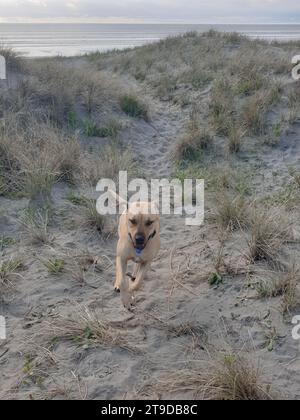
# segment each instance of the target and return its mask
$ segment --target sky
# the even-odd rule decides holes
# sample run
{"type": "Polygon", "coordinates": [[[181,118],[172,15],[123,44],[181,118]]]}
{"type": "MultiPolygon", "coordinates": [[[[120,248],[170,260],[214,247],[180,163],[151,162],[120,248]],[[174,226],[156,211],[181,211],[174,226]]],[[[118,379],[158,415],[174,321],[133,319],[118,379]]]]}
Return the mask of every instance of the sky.
{"type": "Polygon", "coordinates": [[[83,22],[150,23],[160,22],[173,23],[294,23],[300,23],[300,0],[294,0],[0,0],[0,22],[83,22]]]}

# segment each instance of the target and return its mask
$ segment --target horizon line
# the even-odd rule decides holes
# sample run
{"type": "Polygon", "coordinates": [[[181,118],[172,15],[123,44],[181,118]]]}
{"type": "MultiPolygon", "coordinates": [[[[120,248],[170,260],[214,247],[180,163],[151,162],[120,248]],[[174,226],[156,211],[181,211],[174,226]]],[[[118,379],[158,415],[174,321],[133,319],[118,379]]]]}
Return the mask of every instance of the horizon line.
{"type": "Polygon", "coordinates": [[[10,19],[0,18],[0,25],[3,24],[109,24],[119,24],[128,25],[132,24],[143,25],[149,24],[150,25],[158,24],[175,25],[249,25],[247,26],[256,25],[300,25],[300,21],[298,22],[269,22],[249,22],[240,21],[242,22],[230,21],[226,22],[214,21],[209,21],[175,20],[147,20],[115,18],[99,19],[93,19],[85,18],[79,19],[57,18],[35,19],[30,18],[26,19],[24,18],[20,18],[10,19]]]}

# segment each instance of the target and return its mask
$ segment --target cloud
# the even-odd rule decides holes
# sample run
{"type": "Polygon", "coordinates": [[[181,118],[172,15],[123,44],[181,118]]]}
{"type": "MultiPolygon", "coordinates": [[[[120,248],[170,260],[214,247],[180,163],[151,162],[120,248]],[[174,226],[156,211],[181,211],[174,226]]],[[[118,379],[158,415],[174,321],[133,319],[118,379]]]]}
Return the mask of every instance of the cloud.
{"type": "Polygon", "coordinates": [[[216,0],[161,0],[0,0],[1,20],[18,18],[31,19],[64,19],[79,20],[84,18],[94,20],[107,19],[149,21],[164,21],[221,22],[235,23],[260,22],[279,22],[300,21],[300,4],[299,0],[216,0]]]}

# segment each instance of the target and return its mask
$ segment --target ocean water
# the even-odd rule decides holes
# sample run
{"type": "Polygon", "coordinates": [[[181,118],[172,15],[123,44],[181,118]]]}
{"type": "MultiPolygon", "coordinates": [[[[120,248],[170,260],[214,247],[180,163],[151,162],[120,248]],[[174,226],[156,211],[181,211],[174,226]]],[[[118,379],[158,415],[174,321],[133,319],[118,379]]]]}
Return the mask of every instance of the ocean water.
{"type": "Polygon", "coordinates": [[[136,47],[159,40],[166,37],[180,34],[190,31],[204,32],[212,28],[221,31],[230,32],[235,31],[249,36],[253,38],[261,38],[269,40],[300,40],[300,25],[204,25],[174,24],[6,24],[0,23],[0,43],[12,47],[21,54],[33,57],[60,55],[69,56],[77,55],[96,50],[103,51],[136,47]]]}

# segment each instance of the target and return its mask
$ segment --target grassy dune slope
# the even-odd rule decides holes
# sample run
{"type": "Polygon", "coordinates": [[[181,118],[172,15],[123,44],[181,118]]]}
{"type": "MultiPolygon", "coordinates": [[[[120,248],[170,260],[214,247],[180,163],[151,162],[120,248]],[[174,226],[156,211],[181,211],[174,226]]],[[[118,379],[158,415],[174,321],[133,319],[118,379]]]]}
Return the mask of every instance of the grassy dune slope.
{"type": "Polygon", "coordinates": [[[235,34],[223,35],[212,31],[202,35],[191,33],[132,50],[90,54],[84,57],[23,60],[8,50],[0,50],[8,58],[9,80],[0,84],[0,311],[7,318],[8,340],[0,343],[0,398],[48,399],[65,398],[160,398],[243,399],[300,398],[298,342],[292,339],[292,317],[300,311],[299,285],[300,277],[299,213],[300,195],[300,85],[291,78],[291,58],[299,52],[300,43],[268,43],[250,40],[235,34]],[[154,177],[204,178],[206,183],[206,222],[200,228],[185,227],[184,217],[162,216],[162,249],[142,289],[137,295],[134,313],[127,313],[113,291],[116,220],[98,215],[95,209],[95,185],[102,176],[117,179],[119,170],[127,170],[130,177],[142,176],[148,180],[154,177]]]}

